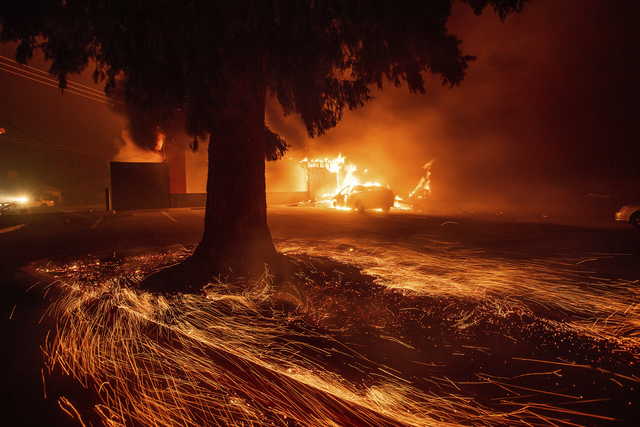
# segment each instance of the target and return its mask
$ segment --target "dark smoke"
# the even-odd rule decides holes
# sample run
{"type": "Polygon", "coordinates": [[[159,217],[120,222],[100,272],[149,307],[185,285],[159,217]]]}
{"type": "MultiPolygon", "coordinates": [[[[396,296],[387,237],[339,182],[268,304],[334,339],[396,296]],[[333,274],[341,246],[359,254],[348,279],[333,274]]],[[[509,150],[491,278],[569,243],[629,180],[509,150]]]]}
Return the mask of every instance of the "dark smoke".
{"type": "Polygon", "coordinates": [[[462,39],[464,52],[477,57],[460,87],[449,89],[428,76],[427,94],[423,96],[409,94],[406,88],[387,87],[362,109],[347,113],[342,123],[322,137],[308,142],[301,125],[288,119],[277,130],[307,144],[311,153],[325,155],[341,152],[360,165],[376,171],[400,194],[406,194],[421,176],[421,165],[436,157],[432,175],[434,207],[449,211],[473,210],[516,212],[539,215],[581,214],[580,210],[599,203],[609,219],[613,206],[636,197],[640,199],[637,184],[640,179],[639,153],[633,115],[636,103],[638,64],[628,59],[638,39],[634,1],[606,2],[595,0],[537,0],[529,3],[523,13],[509,17],[504,23],[494,14],[475,15],[466,7],[456,6],[449,29],[462,39]]]}

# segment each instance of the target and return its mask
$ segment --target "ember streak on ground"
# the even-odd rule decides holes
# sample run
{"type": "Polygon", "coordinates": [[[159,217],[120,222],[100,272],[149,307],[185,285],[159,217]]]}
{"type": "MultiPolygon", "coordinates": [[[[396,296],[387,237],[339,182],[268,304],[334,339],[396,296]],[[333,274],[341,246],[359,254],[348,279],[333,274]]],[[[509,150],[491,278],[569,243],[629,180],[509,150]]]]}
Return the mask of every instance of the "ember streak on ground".
{"type": "Polygon", "coordinates": [[[403,245],[372,238],[278,239],[278,247],[299,265],[296,283],[274,283],[269,274],[252,283],[210,283],[201,295],[156,296],[135,288],[147,270],[184,258],[189,248],[179,248],[143,256],[86,258],[67,263],[35,265],[38,272],[56,277],[50,315],[59,324],[45,348],[51,372],[65,371],[95,393],[94,402],[70,394],[59,404],[75,417],[96,418],[107,424],[200,425],[216,418],[221,424],[374,425],[576,425],[594,425],[615,419],[628,420],[637,399],[639,378],[634,374],[640,342],[638,332],[640,321],[636,282],[627,279],[598,277],[587,267],[591,261],[624,262],[625,254],[599,254],[523,259],[475,250],[456,240],[443,241],[443,230],[457,225],[434,225],[433,231],[415,236],[403,245]]]}

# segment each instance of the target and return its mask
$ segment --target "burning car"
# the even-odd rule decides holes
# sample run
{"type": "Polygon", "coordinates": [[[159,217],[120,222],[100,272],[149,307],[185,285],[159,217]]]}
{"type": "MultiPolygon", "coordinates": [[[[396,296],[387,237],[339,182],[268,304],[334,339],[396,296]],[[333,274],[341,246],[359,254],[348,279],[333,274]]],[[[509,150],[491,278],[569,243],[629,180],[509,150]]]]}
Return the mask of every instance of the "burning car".
{"type": "Polygon", "coordinates": [[[622,207],[616,212],[615,217],[616,221],[625,222],[631,224],[640,229],[640,203],[635,205],[626,205],[622,207]]]}
{"type": "Polygon", "coordinates": [[[394,191],[379,184],[364,184],[346,187],[334,196],[333,205],[337,208],[344,208],[356,210],[361,213],[366,210],[375,209],[380,209],[387,213],[394,204],[395,198],[394,191]]]}

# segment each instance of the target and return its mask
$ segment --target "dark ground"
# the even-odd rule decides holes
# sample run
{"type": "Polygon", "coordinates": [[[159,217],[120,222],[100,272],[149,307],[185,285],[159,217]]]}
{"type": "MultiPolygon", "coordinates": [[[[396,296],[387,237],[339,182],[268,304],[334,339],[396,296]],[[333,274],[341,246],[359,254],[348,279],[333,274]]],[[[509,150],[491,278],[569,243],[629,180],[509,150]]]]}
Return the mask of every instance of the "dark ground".
{"type": "MultiPolygon", "coordinates": [[[[446,218],[400,212],[387,216],[375,214],[362,216],[352,213],[310,208],[274,208],[269,211],[273,238],[281,249],[304,252],[307,247],[311,255],[347,259],[352,250],[355,263],[369,268],[367,250],[395,251],[404,248],[425,256],[457,255],[460,250],[480,252],[487,269],[503,264],[515,271],[531,262],[574,264],[588,263],[589,276],[631,281],[640,279],[640,233],[625,225],[575,226],[508,221],[497,218],[446,218]]],[[[49,327],[37,324],[45,305],[39,287],[26,291],[35,280],[19,271],[20,267],[39,259],[63,259],[95,254],[126,253],[132,250],[164,247],[176,244],[193,245],[199,240],[203,210],[178,209],[169,211],[125,212],[110,216],[99,212],[76,212],[0,218],[0,229],[24,223],[22,228],[0,234],[0,279],[2,283],[2,319],[8,377],[4,386],[5,419],[15,419],[15,425],[66,425],[71,419],[57,407],[56,394],[74,385],[71,380],[56,376],[47,379],[47,399],[43,398],[41,343],[49,327]]],[[[569,316],[541,303],[531,318],[520,316],[517,325],[511,324],[514,319],[478,315],[473,340],[450,329],[449,310],[477,312],[479,307],[455,295],[435,295],[431,293],[413,298],[386,295],[382,297],[367,288],[361,290],[353,307],[373,310],[380,301],[396,313],[424,312],[419,321],[407,314],[396,315],[397,323],[387,326],[398,328],[396,337],[416,348],[417,354],[389,340],[377,340],[376,354],[368,354],[414,378],[445,374],[460,382],[477,379],[477,373],[488,372],[497,377],[526,372],[550,370],[549,366],[531,366],[515,357],[576,362],[632,377],[638,375],[637,353],[624,351],[607,341],[584,337],[572,330],[563,331],[551,322],[568,320],[569,316]],[[428,356],[437,365],[447,365],[446,369],[410,367],[409,360],[428,356]],[[512,345],[503,337],[512,335],[518,338],[512,345]],[[488,356],[485,350],[469,349],[474,346],[491,349],[488,356]],[[425,338],[427,328],[432,334],[425,338]]],[[[584,394],[604,401],[570,408],[618,419],[614,422],[591,418],[569,417],[587,425],[635,425],[639,383],[613,381],[610,374],[565,368],[562,379],[550,385],[541,380],[520,385],[567,394],[584,394]]],[[[310,290],[310,298],[318,304],[328,301],[323,308],[334,314],[318,326],[331,329],[333,322],[357,321],[353,313],[340,313],[342,305],[355,302],[319,287],[310,290]]],[[[499,392],[487,389],[486,382],[464,389],[489,406],[500,398],[499,392]]],[[[352,344],[366,346],[369,331],[363,329],[346,337],[352,344]]],[[[314,283],[322,283],[323,275],[319,273],[314,283]]],[[[364,278],[361,286],[374,288],[364,278]]],[[[633,337],[639,329],[626,332],[633,337]]]]}

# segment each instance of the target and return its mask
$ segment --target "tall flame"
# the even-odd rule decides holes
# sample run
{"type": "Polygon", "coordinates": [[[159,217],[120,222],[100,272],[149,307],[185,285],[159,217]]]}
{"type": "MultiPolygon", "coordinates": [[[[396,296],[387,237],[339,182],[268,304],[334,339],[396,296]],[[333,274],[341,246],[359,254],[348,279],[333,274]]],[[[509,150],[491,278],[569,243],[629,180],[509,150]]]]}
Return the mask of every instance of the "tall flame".
{"type": "Polygon", "coordinates": [[[423,165],[424,173],[417,184],[411,192],[410,191],[409,197],[410,199],[416,197],[422,197],[425,195],[431,195],[431,169],[435,160],[435,158],[428,162],[423,165]]]}
{"type": "MultiPolygon", "coordinates": [[[[311,159],[305,158],[300,161],[307,169],[317,168],[324,169],[335,175],[335,186],[328,192],[321,195],[321,200],[326,200],[331,199],[343,190],[347,190],[357,185],[370,186],[383,186],[383,184],[377,181],[365,181],[358,176],[358,167],[353,163],[347,162],[346,157],[340,153],[337,157],[333,158],[324,157],[311,159]]],[[[363,173],[366,174],[369,169],[364,169],[363,173]]]]}

